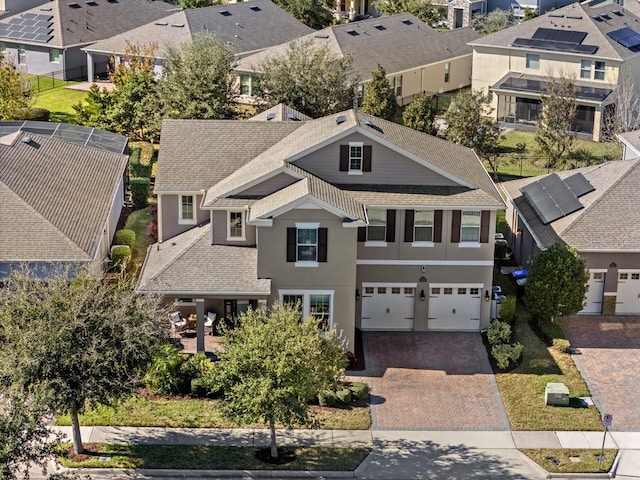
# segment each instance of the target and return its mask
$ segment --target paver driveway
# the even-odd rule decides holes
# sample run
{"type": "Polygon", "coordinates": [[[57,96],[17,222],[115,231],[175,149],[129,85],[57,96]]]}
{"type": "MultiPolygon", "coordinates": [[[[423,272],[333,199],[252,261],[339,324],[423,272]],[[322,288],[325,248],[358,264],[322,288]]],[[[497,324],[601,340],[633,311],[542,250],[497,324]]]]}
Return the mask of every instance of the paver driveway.
{"type": "Polygon", "coordinates": [[[612,429],[618,431],[640,431],[640,316],[573,316],[562,319],[562,326],[573,347],[579,349],[580,354],[572,356],[586,381],[595,402],[602,413],[611,413],[615,416],[612,429]]]}
{"type": "Polygon", "coordinates": [[[372,386],[372,417],[374,429],[463,430],[508,430],[509,426],[480,334],[476,333],[444,332],[365,332],[363,336],[367,370],[361,373],[372,386]]]}

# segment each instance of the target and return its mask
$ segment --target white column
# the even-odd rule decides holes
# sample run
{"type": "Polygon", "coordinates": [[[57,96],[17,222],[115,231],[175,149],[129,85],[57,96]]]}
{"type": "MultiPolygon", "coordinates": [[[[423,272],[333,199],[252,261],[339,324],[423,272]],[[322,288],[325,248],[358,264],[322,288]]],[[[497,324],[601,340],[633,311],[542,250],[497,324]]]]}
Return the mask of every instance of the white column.
{"type": "Polygon", "coordinates": [[[205,321],[204,299],[200,298],[197,298],[196,301],[197,329],[196,327],[196,344],[197,353],[205,353],[204,321],[205,321]]]}
{"type": "Polygon", "coordinates": [[[349,15],[349,19],[352,21],[355,15],[355,0],[350,0],[349,15]]]}
{"type": "Polygon", "coordinates": [[[86,54],[87,58],[87,78],[88,82],[93,82],[94,78],[94,70],[93,57],[91,53],[87,52],[86,54]]]}

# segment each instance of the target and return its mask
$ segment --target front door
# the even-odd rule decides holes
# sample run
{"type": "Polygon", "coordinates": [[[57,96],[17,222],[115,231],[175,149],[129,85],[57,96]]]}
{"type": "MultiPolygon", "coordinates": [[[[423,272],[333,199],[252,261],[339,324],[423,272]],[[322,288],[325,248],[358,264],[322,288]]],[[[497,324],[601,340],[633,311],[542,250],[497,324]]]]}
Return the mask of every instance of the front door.
{"type": "Polygon", "coordinates": [[[463,9],[456,8],[454,11],[455,20],[455,28],[461,28],[463,25],[463,9]]]}
{"type": "Polygon", "coordinates": [[[232,300],[224,299],[224,319],[227,321],[233,321],[237,316],[237,300],[232,300]]]}

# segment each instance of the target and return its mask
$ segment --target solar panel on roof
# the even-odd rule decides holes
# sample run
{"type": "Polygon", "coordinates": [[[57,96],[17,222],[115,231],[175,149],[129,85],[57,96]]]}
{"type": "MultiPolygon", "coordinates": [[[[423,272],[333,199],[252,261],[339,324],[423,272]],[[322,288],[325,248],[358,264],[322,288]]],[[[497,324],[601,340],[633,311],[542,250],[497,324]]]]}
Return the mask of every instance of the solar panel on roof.
{"type": "Polygon", "coordinates": [[[37,15],[35,19],[35,20],[42,21],[50,21],[54,18],[53,17],[52,15],[46,15],[42,14],[44,15],[37,15]]]}
{"type": "Polygon", "coordinates": [[[30,13],[26,13],[22,15],[23,18],[28,19],[35,19],[37,16],[37,14],[30,13]]]}
{"type": "MultiPolygon", "coordinates": [[[[527,201],[545,225],[583,208],[575,193],[568,184],[555,174],[551,174],[522,188],[521,191],[527,201]]],[[[583,188],[585,184],[580,184],[583,188]]]]}
{"type": "Polygon", "coordinates": [[[564,181],[568,188],[573,192],[576,197],[580,197],[595,190],[592,184],[580,173],[577,173],[565,179],[564,181]]]}
{"type": "Polygon", "coordinates": [[[640,34],[631,28],[629,27],[625,27],[611,32],[607,32],[607,36],[608,36],[618,43],[629,49],[633,51],[637,51],[638,47],[640,47],[640,34]]]}

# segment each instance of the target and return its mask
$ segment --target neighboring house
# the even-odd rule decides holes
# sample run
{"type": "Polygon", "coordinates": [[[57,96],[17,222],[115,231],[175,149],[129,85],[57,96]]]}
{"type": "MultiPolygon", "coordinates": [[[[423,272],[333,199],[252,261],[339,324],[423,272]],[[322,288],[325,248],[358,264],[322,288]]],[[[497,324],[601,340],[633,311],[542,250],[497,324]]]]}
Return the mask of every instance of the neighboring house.
{"type": "Polygon", "coordinates": [[[616,135],[622,144],[623,150],[622,159],[625,160],[631,159],[640,158],[640,130],[636,130],[628,132],[621,133],[616,135]]]}
{"type": "Polygon", "coordinates": [[[45,3],[50,0],[0,0],[0,18],[7,15],[12,15],[45,3]]]}
{"type": "Polygon", "coordinates": [[[162,61],[166,54],[166,47],[170,44],[177,46],[186,42],[192,42],[195,34],[214,34],[219,41],[228,46],[236,56],[246,55],[290,40],[314,31],[293,17],[270,0],[252,0],[252,1],[179,11],[147,24],[96,43],[83,49],[87,56],[87,63],[98,71],[102,70],[111,56],[122,58],[128,43],[137,44],[157,43],[158,47],[154,64],[156,73],[160,75],[162,71],[162,61]]]}
{"type": "Polygon", "coordinates": [[[563,243],[575,248],[585,260],[590,273],[584,314],[640,314],[640,235],[637,227],[640,222],[640,190],[640,161],[637,156],[634,160],[614,161],[595,166],[560,172],[555,174],[506,182],[501,185],[507,197],[506,219],[509,229],[508,239],[512,247],[515,259],[525,267],[536,253],[556,243],[563,243]]]}
{"type": "Polygon", "coordinates": [[[448,4],[448,26],[452,29],[471,26],[473,20],[476,16],[486,14],[496,10],[503,10],[517,19],[523,19],[527,9],[543,14],[551,10],[558,9],[575,2],[577,0],[451,0],[448,4]]]}
{"type": "Polygon", "coordinates": [[[333,11],[335,17],[339,19],[352,21],[355,19],[362,19],[369,15],[376,13],[375,9],[373,5],[374,2],[369,0],[334,0],[333,11]]]}
{"type": "MultiPolygon", "coordinates": [[[[470,29],[439,32],[409,13],[390,16],[385,16],[358,22],[337,25],[320,30],[292,41],[308,41],[319,47],[326,47],[339,57],[352,56],[354,73],[361,82],[361,95],[365,83],[369,81],[378,64],[384,67],[392,88],[401,104],[406,103],[421,92],[440,93],[455,90],[469,86],[471,82],[471,48],[466,43],[478,38],[480,34],[470,29]]],[[[241,94],[240,100],[250,103],[253,99],[253,76],[260,73],[260,66],[267,58],[286,55],[290,44],[286,43],[240,59],[235,69],[239,79],[241,94]]]]}
{"type": "Polygon", "coordinates": [[[594,7],[575,3],[499,32],[478,39],[469,43],[473,48],[473,70],[472,89],[493,92],[494,114],[503,127],[536,130],[541,106],[541,98],[546,92],[546,82],[563,74],[574,78],[578,108],[574,129],[581,137],[599,141],[605,121],[614,108],[616,87],[628,75],[635,79],[640,73],[640,21],[637,15],[637,1],[633,8],[623,8],[616,4],[594,7]]]}
{"type": "Polygon", "coordinates": [[[27,73],[39,75],[51,75],[64,80],[86,78],[87,70],[86,57],[81,48],[98,40],[105,39],[166,16],[173,6],[161,1],[150,2],[145,0],[101,0],[79,1],[52,0],[34,8],[0,19],[0,43],[7,55],[27,73]]]}
{"type": "Polygon", "coordinates": [[[390,122],[351,110],[310,121],[284,121],[164,120],[155,189],[158,199],[159,242],[149,248],[137,288],[142,292],[155,292],[177,301],[184,313],[197,313],[200,324],[198,351],[204,348],[202,328],[205,311],[215,311],[219,318],[232,318],[248,308],[275,302],[299,303],[303,317],[315,316],[328,327],[341,330],[352,347],[356,327],[365,330],[451,330],[480,331],[489,323],[496,213],[506,207],[484,167],[472,150],[390,122]]]}
{"type": "Polygon", "coordinates": [[[122,153],[127,149],[127,137],[95,129],[73,125],[29,121],[25,122],[0,122],[0,279],[7,276],[12,268],[25,263],[39,275],[46,275],[52,268],[79,264],[87,267],[92,275],[101,275],[123,206],[128,156],[122,153]]]}

